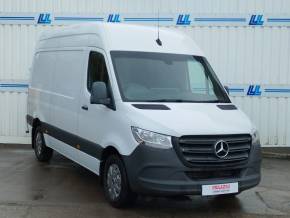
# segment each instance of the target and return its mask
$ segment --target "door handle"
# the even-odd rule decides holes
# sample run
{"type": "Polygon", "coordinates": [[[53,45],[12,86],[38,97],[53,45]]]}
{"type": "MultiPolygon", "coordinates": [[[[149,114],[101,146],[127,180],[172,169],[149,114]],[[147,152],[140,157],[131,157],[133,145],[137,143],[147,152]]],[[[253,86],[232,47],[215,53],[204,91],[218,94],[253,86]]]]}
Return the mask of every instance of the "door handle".
{"type": "Polygon", "coordinates": [[[88,110],[88,106],[87,105],[83,105],[81,108],[84,110],[88,110]]]}

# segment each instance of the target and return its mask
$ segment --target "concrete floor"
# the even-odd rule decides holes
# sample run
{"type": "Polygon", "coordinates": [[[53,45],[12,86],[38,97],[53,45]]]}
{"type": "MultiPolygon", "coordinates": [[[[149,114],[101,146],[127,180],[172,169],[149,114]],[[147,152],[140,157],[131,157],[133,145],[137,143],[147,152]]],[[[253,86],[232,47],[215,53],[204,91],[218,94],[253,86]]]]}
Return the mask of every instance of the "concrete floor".
{"type": "Polygon", "coordinates": [[[99,182],[99,178],[92,173],[57,154],[53,158],[50,164],[45,164],[36,161],[32,150],[28,149],[9,148],[0,148],[0,218],[8,217],[11,218],[25,217],[45,218],[49,217],[53,218],[98,217],[104,217],[108,218],[113,217],[143,217],[245,217],[290,217],[290,160],[276,159],[263,159],[263,176],[261,184],[257,187],[251,190],[243,192],[235,199],[223,199],[220,197],[211,197],[203,198],[196,196],[189,198],[170,199],[142,197],[138,199],[134,207],[123,210],[113,209],[105,200],[99,182]]]}

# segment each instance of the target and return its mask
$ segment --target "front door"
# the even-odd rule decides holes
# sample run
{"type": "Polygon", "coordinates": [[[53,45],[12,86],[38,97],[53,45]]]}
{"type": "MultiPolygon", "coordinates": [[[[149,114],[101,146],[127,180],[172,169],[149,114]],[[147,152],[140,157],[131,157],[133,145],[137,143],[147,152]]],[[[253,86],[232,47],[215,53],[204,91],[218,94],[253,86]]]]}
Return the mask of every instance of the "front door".
{"type": "Polygon", "coordinates": [[[100,81],[105,82],[109,88],[109,77],[105,54],[102,50],[98,49],[88,50],[87,55],[88,62],[87,67],[87,73],[84,77],[84,81],[81,83],[83,84],[80,95],[80,105],[78,128],[78,135],[82,138],[88,140],[80,145],[80,152],[82,164],[84,166],[97,174],[99,173],[100,156],[102,151],[104,138],[108,135],[110,120],[114,114],[113,110],[103,105],[99,104],[90,104],[91,89],[93,82],[100,81]]]}

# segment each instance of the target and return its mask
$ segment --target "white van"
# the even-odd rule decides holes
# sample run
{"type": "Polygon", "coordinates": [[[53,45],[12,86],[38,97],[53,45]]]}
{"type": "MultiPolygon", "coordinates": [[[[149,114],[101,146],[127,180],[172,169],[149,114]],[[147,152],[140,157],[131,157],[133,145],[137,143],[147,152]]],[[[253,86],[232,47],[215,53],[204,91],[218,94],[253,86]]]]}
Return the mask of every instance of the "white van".
{"type": "Polygon", "coordinates": [[[40,38],[35,51],[28,97],[28,112],[27,119],[32,135],[32,146],[39,161],[49,161],[54,150],[58,152],[100,176],[107,200],[115,207],[124,206],[133,201],[138,194],[161,196],[192,195],[213,195],[226,194],[232,196],[257,185],[260,180],[260,165],[261,161],[259,137],[257,131],[245,114],[234,105],[201,51],[191,38],[181,33],[161,28],[157,40],[157,27],[101,23],[68,27],[44,33],[40,38]]]}

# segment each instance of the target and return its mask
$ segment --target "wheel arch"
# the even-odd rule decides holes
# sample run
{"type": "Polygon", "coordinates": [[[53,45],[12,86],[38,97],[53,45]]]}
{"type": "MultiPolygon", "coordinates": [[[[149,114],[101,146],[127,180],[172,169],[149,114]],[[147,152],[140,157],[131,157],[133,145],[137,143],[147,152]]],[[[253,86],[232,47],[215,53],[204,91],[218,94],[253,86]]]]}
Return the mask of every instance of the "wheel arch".
{"type": "Polygon", "coordinates": [[[37,127],[41,125],[41,120],[40,122],[39,118],[34,118],[32,124],[32,129],[31,138],[32,140],[31,145],[32,143],[32,148],[34,148],[34,140],[33,140],[35,133],[37,127]]]}
{"type": "Polygon", "coordinates": [[[99,175],[101,179],[101,184],[103,181],[103,177],[105,162],[106,160],[109,156],[114,154],[119,156],[121,159],[122,161],[122,158],[119,152],[115,147],[110,145],[111,146],[107,146],[102,152],[100,162],[101,160],[100,165],[100,171],[99,175]]]}

